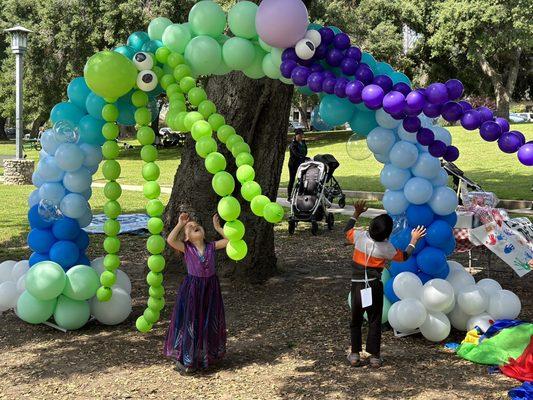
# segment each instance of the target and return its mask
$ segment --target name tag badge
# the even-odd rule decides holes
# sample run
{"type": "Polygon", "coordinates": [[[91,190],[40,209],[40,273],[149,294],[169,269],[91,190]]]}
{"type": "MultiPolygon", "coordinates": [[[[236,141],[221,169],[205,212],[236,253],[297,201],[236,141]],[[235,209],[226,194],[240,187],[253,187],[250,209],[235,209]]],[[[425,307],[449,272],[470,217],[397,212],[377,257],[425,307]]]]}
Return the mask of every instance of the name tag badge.
{"type": "Polygon", "coordinates": [[[371,306],[372,304],[372,289],[373,288],[369,287],[362,290],[361,291],[361,298],[362,308],[366,308],[371,306]]]}

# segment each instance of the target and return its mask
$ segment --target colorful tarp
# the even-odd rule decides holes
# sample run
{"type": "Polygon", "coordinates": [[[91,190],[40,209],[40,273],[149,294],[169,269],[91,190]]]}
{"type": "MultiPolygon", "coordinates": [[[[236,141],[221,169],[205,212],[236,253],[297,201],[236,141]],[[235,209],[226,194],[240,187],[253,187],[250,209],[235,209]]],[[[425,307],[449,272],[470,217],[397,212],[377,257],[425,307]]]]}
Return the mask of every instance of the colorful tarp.
{"type": "MultiPolygon", "coordinates": [[[[517,359],[510,359],[508,364],[500,367],[501,371],[506,375],[512,378],[514,378],[523,382],[533,382],[533,337],[531,337],[530,342],[528,346],[522,355],[517,359]]],[[[531,394],[533,399],[533,391],[531,394]]]]}

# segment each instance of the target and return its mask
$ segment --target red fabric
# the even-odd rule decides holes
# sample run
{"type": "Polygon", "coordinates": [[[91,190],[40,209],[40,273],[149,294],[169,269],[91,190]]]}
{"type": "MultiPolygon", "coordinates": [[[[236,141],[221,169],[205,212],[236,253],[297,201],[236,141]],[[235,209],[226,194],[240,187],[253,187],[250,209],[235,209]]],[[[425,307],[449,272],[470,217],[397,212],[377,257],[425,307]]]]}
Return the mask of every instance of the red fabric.
{"type": "Polygon", "coordinates": [[[533,337],[531,337],[529,345],[518,359],[514,359],[510,358],[508,364],[504,366],[500,367],[501,371],[506,375],[512,378],[514,378],[523,382],[529,382],[533,381],[533,337]]]}
{"type": "Polygon", "coordinates": [[[469,251],[476,246],[472,244],[470,240],[469,229],[465,228],[458,228],[453,230],[456,241],[456,245],[455,252],[460,253],[469,251]]]}

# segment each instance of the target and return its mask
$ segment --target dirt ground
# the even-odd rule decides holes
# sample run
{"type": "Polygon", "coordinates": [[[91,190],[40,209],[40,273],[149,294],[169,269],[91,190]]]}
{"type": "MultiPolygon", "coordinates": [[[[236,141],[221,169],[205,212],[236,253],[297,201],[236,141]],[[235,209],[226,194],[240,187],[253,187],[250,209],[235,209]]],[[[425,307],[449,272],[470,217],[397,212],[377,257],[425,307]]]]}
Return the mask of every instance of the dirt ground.
{"type": "MultiPolygon", "coordinates": [[[[520,384],[500,374],[490,376],[486,367],[464,361],[444,350],[442,344],[433,344],[418,335],[397,339],[389,329],[383,336],[384,367],[379,370],[355,369],[348,366],[345,358],[349,343],[349,312],[346,300],[349,287],[350,248],[342,246],[343,240],[340,227],[332,232],[322,232],[319,237],[312,237],[308,230],[300,230],[291,238],[281,228],[277,233],[277,248],[280,274],[263,285],[247,285],[222,279],[228,330],[228,354],[222,364],[205,374],[185,377],[176,372],[172,362],[162,356],[161,350],[172,306],[182,274],[171,264],[166,275],[167,306],[162,314],[162,320],[150,334],[142,335],[135,330],[134,324],[146,301],[145,268],[139,256],[145,242],[139,237],[130,237],[123,247],[124,268],[133,280],[134,311],[125,323],[116,327],[104,327],[93,321],[79,331],[63,333],[43,325],[33,326],[23,323],[11,311],[0,316],[0,399],[310,399],[507,399],[507,390],[520,384]]],[[[522,318],[531,320],[533,315],[532,276],[519,278],[503,263],[495,263],[490,275],[518,294],[523,302],[522,318]]],[[[453,331],[449,341],[460,341],[464,334],[453,331]]],[[[487,277],[487,271],[477,271],[476,279],[487,277]]],[[[485,261],[476,261],[475,266],[482,266],[485,261]]]]}

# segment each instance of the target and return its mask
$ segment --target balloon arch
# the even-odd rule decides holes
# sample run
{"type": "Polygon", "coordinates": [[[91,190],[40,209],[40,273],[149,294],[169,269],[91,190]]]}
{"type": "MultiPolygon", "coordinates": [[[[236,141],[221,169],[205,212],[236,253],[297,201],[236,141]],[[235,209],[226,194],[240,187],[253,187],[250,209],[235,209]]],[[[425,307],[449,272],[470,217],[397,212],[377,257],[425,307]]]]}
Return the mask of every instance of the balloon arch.
{"type": "MultiPolygon", "coordinates": [[[[92,176],[101,164],[106,183],[104,193],[108,200],[104,208],[106,216],[103,266],[96,297],[99,302],[109,302],[114,295],[120,259],[119,225],[121,186],[117,181],[121,172],[117,140],[120,125],[136,126],[143,162],[144,191],[150,236],[147,241],[149,298],[148,307],[135,325],[141,332],[150,331],[164,305],[163,272],[165,265],[162,215],[165,207],[160,200],[158,153],[154,145],[155,133],[149,126],[158,113],[153,112],[156,96],[165,92],[170,102],[166,122],[174,131],[191,132],[199,156],[204,158],[207,171],[213,175],[212,187],[220,197],[218,212],[225,221],[224,231],[230,241],[226,252],[231,259],[240,260],[247,255],[247,246],[243,239],[245,226],[238,220],[242,207],[234,195],[235,183],[233,176],[225,171],[227,163],[213,135],[230,151],[238,167],[236,178],[242,184],[241,195],[256,215],[272,223],[280,222],[284,214],[283,208],[262,194],[260,185],[255,181],[254,160],[249,146],[217,110],[197,81],[198,76],[223,75],[237,69],[254,80],[266,77],[299,87],[302,93],[317,93],[321,100],[315,115],[325,124],[335,126],[349,123],[353,131],[362,136],[377,160],[385,165],[381,173],[381,180],[386,189],[383,201],[384,208],[393,216],[406,215],[404,228],[394,237],[397,247],[407,247],[411,226],[428,225],[428,237],[417,246],[412,262],[397,268],[415,271],[423,282],[436,277],[447,277],[449,269],[446,259],[456,245],[451,231],[456,219],[457,198],[454,191],[447,187],[447,176],[438,158],[453,162],[460,156],[449,132],[432,121],[439,116],[450,122],[459,121],[466,130],[479,130],[482,139],[493,141],[506,153],[516,153],[523,164],[533,166],[533,142],[525,143],[524,134],[510,130],[509,123],[484,107],[474,109],[467,101],[457,101],[463,93],[463,86],[459,80],[431,84],[426,88],[413,89],[410,80],[385,62],[377,62],[371,55],[352,45],[349,36],[336,27],[309,24],[307,8],[300,0],[265,0],[258,6],[250,1],[240,1],[227,14],[214,1],[200,1],[191,9],[187,23],[177,25],[163,16],[152,20],[146,32],[134,32],[125,46],[97,53],[88,60],[82,77],[75,78],[67,87],[68,101],[57,104],[49,115],[54,127],[42,135],[43,150],[33,181],[37,188],[29,197],[29,219],[31,227],[28,242],[33,251],[29,265],[52,260],[66,271],[77,265],[91,265],[85,251],[90,241],[83,230],[92,220],[90,205],[92,176]],[[231,36],[224,34],[228,23],[231,36]]],[[[391,279],[386,286],[387,298],[396,300],[391,279]]]]}

